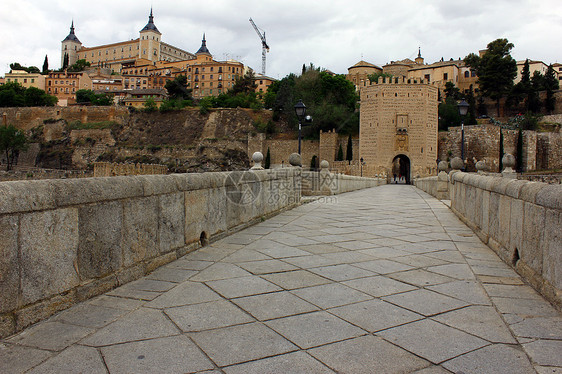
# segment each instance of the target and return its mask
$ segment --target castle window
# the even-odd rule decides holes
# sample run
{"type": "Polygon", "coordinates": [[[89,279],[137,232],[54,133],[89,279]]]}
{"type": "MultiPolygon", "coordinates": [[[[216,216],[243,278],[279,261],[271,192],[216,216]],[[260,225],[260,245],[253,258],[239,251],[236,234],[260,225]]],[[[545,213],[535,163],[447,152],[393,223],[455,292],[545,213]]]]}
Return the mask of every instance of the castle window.
{"type": "Polygon", "coordinates": [[[428,81],[429,83],[430,79],[430,74],[426,74],[424,77],[424,79],[428,81]]]}
{"type": "Polygon", "coordinates": [[[464,77],[467,78],[469,77],[470,73],[469,71],[465,71],[464,73],[464,77]]]}
{"type": "Polygon", "coordinates": [[[476,77],[477,76],[476,72],[471,70],[471,77],[476,77]]]}
{"type": "Polygon", "coordinates": [[[448,73],[444,73],[443,76],[443,78],[444,80],[448,80],[448,73]]]}

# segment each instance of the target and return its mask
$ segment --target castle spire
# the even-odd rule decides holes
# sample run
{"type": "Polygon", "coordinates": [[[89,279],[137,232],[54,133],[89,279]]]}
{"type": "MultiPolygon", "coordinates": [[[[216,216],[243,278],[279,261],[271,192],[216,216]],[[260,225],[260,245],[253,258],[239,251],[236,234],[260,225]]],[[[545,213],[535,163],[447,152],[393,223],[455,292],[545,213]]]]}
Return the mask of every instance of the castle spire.
{"type": "Polygon", "coordinates": [[[161,34],[155,25],[154,22],[153,10],[151,6],[151,9],[148,22],[146,26],[141,30],[141,32],[146,31],[153,31],[158,33],[161,34]]]}
{"type": "Polygon", "coordinates": [[[421,55],[421,47],[419,47],[418,55],[418,59],[419,58],[423,57],[421,55]]]}
{"type": "Polygon", "coordinates": [[[75,29],[73,24],[73,20],[72,19],[69,35],[61,42],[72,41],[82,44],[81,43],[78,39],[75,34],[75,29]]]}
{"type": "Polygon", "coordinates": [[[210,51],[207,49],[206,44],[206,37],[204,32],[202,42],[200,49],[195,53],[198,54],[207,54],[211,55],[210,51]]]}

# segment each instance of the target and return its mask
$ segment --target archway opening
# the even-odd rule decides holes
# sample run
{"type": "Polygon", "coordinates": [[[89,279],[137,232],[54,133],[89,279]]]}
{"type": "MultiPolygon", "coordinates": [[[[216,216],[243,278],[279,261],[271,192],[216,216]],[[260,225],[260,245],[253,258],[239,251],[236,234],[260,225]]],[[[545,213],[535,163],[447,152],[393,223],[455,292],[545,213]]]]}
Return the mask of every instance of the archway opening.
{"type": "Polygon", "coordinates": [[[411,165],[410,160],[407,156],[403,155],[398,155],[393,159],[392,166],[392,184],[411,184],[411,165]]]}

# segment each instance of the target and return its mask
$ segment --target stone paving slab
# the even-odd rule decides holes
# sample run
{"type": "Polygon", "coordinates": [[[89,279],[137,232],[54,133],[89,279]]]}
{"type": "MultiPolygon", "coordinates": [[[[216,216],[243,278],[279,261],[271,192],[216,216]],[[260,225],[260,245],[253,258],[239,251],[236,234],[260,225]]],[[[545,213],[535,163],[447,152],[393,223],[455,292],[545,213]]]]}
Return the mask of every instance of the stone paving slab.
{"type": "Polygon", "coordinates": [[[215,242],[166,265],[143,278],[69,309],[0,342],[0,373],[156,373],[163,372],[221,374],[258,373],[402,373],[435,374],[454,373],[562,373],[562,315],[523,282],[519,276],[454,216],[447,206],[411,186],[392,185],[340,195],[333,200],[306,204],[215,242]]]}

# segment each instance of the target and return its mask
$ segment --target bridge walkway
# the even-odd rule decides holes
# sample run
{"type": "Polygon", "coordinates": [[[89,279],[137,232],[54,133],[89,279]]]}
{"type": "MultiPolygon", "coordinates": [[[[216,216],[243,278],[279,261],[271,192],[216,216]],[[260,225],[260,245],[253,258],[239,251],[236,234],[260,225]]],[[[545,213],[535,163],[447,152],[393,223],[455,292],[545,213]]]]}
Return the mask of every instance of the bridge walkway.
{"type": "Polygon", "coordinates": [[[562,373],[562,316],[473,234],[443,203],[411,186],[390,185],[326,198],[299,207],[213,243],[159,269],[147,276],[65,311],[0,342],[0,372],[5,373],[240,373],[511,373],[562,373]]]}

